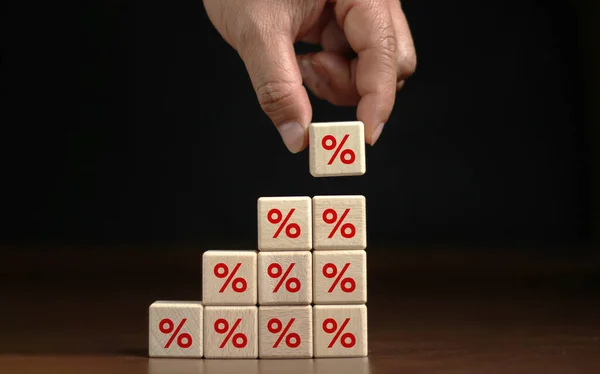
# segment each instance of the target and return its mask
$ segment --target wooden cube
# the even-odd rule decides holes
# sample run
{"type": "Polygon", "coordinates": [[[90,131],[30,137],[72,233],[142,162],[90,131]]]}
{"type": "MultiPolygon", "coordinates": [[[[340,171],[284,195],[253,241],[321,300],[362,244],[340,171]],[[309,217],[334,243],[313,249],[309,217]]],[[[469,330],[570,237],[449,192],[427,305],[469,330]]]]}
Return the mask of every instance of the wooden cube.
{"type": "Polygon", "coordinates": [[[199,301],[166,301],[159,300],[151,304],[149,308],[149,337],[148,348],[150,357],[180,357],[199,358],[203,356],[203,304],[199,301]]]}
{"type": "Polygon", "coordinates": [[[355,121],[351,122],[310,123],[309,127],[309,156],[310,172],[312,176],[317,177],[346,176],[352,176],[363,175],[366,171],[365,148],[364,125],[361,121],[355,121]]]}
{"type": "Polygon", "coordinates": [[[257,305],[257,251],[249,250],[242,250],[238,251],[228,250],[209,250],[204,253],[202,259],[202,287],[203,301],[204,305],[234,305],[238,306],[243,305],[257,305]]]}
{"type": "Polygon", "coordinates": [[[304,250],[308,251],[312,249],[312,218],[311,207],[312,205],[310,197],[262,197],[258,199],[257,207],[258,215],[258,249],[261,251],[283,251],[288,250],[293,251],[304,250]]]}
{"type": "Polygon", "coordinates": [[[204,358],[258,358],[258,308],[255,306],[206,306],[204,310],[204,358]]]}
{"type": "Polygon", "coordinates": [[[308,251],[300,251],[292,252],[285,251],[281,252],[258,252],[258,303],[261,305],[307,305],[311,304],[313,291],[312,286],[312,253],[308,251]]]}
{"type": "Polygon", "coordinates": [[[361,250],[366,249],[367,244],[366,219],[366,200],[364,196],[358,195],[338,195],[334,196],[314,196],[312,200],[313,202],[313,248],[315,251],[322,250],[361,250]]]}
{"type": "Polygon", "coordinates": [[[366,251],[362,250],[350,250],[348,251],[316,251],[312,252],[313,258],[313,300],[314,304],[365,304],[367,301],[367,276],[366,251]]]}
{"type": "Polygon", "coordinates": [[[263,306],[259,307],[259,358],[311,358],[313,355],[313,340],[312,307],[308,305],[304,306],[263,306]]]}
{"type": "Polygon", "coordinates": [[[316,305],[313,307],[314,335],[314,358],[329,357],[363,357],[368,355],[367,310],[366,305],[316,305]]]}

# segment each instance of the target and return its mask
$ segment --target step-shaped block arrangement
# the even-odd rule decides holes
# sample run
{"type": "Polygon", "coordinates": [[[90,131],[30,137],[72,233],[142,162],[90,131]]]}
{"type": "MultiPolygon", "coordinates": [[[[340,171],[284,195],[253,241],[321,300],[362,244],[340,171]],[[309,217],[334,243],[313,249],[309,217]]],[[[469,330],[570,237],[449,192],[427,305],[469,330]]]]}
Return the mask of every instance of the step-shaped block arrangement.
{"type": "MultiPolygon", "coordinates": [[[[208,250],[202,256],[202,302],[158,301],[149,306],[149,357],[261,358],[363,357],[368,354],[366,250],[367,246],[366,203],[364,195],[344,196],[286,196],[262,197],[257,200],[258,250],[208,250]]],[[[348,122],[312,123],[309,127],[309,169],[313,177],[357,176],[366,173],[364,125],[361,121],[348,122]]]]}
{"type": "Polygon", "coordinates": [[[367,318],[366,203],[364,196],[275,197],[264,197],[257,200],[259,240],[257,250],[207,250],[202,257],[202,302],[176,302],[158,301],[150,306],[150,357],[256,358],[360,357],[368,354],[367,318]],[[311,238],[310,249],[306,250],[305,238],[311,238]],[[285,235],[285,239],[274,242],[278,235],[285,235]]]}

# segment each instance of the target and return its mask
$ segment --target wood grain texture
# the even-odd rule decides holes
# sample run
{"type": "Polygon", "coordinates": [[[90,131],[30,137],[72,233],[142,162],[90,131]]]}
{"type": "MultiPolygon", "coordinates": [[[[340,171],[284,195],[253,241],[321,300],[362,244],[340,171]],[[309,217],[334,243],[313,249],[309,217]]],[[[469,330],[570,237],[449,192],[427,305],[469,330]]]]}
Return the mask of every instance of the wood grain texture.
{"type": "Polygon", "coordinates": [[[258,303],[261,305],[308,305],[312,303],[313,297],[312,252],[304,251],[289,252],[286,251],[282,252],[258,252],[258,303]]]}
{"type": "MultiPolygon", "coordinates": [[[[0,265],[0,291],[2,298],[0,337],[0,372],[14,374],[48,373],[73,374],[222,374],[246,373],[361,374],[420,374],[443,373],[486,374],[597,374],[600,366],[600,253],[595,246],[585,250],[570,244],[563,255],[554,255],[544,246],[486,247],[478,244],[474,249],[449,247],[411,249],[405,244],[385,244],[369,242],[369,298],[368,313],[369,355],[365,358],[243,360],[148,358],[148,306],[156,300],[198,300],[202,263],[197,244],[148,249],[148,247],[85,247],[21,246],[5,250],[0,265]]],[[[233,242],[220,243],[223,247],[234,248],[246,244],[233,242]]]]}
{"type": "Polygon", "coordinates": [[[313,314],[312,307],[308,305],[306,306],[263,306],[259,307],[259,358],[311,358],[313,354],[313,314]]]}
{"type": "Polygon", "coordinates": [[[327,357],[362,357],[367,356],[368,352],[367,311],[366,305],[314,305],[313,310],[314,314],[313,318],[314,326],[314,358],[327,357]]]}
{"type": "Polygon", "coordinates": [[[313,248],[315,251],[322,250],[364,250],[367,246],[366,213],[366,197],[359,195],[333,195],[329,196],[314,196],[312,200],[313,202],[313,248]],[[343,220],[332,235],[332,231],[336,228],[336,224],[343,219],[343,220]]]}
{"type": "Polygon", "coordinates": [[[251,250],[210,250],[205,252],[202,257],[202,293],[204,305],[257,305],[257,251],[251,250]],[[230,276],[232,279],[226,284],[230,276]]]}
{"type": "Polygon", "coordinates": [[[311,123],[309,126],[309,162],[311,175],[315,177],[350,176],[357,176],[365,174],[366,170],[365,148],[364,125],[361,121],[355,121],[351,122],[335,122],[311,123]]]}
{"type": "Polygon", "coordinates": [[[365,250],[352,250],[350,251],[315,251],[312,253],[313,257],[313,300],[314,304],[365,304],[367,301],[367,255],[365,250]]]}
{"type": "Polygon", "coordinates": [[[189,357],[200,358],[203,354],[203,304],[199,301],[166,301],[159,300],[151,304],[149,308],[148,347],[150,357],[189,357]],[[178,326],[183,322],[180,329],[178,326]]]}
{"type": "Polygon", "coordinates": [[[206,306],[204,310],[204,358],[258,358],[258,307],[254,306],[206,306]]]}
{"type": "Polygon", "coordinates": [[[261,251],[280,251],[289,250],[293,251],[304,250],[308,251],[312,249],[312,204],[311,197],[293,196],[291,197],[263,197],[259,198],[257,203],[258,239],[258,249],[261,251]],[[291,214],[287,220],[288,215],[291,211],[291,214]]]}

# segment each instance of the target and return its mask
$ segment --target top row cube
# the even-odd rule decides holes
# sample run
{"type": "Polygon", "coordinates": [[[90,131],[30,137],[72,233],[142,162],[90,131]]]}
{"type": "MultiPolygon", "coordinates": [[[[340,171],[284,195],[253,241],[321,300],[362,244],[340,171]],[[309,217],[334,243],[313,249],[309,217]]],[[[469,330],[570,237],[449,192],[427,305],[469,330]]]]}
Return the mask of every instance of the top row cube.
{"type": "Polygon", "coordinates": [[[309,149],[310,171],[311,175],[315,177],[342,176],[354,176],[366,174],[364,124],[359,121],[348,122],[312,123],[309,126],[309,149]]]}
{"type": "Polygon", "coordinates": [[[262,197],[258,199],[258,249],[262,251],[317,250],[362,250],[366,248],[366,198],[361,195],[339,195],[335,196],[314,196],[311,200],[309,196],[286,197],[262,197]]]}

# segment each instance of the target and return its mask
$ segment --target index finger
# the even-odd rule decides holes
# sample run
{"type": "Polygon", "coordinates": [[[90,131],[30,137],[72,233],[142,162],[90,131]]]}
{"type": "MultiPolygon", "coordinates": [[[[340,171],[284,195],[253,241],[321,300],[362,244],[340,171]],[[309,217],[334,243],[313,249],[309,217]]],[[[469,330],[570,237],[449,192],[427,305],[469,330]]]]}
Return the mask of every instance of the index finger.
{"type": "Polygon", "coordinates": [[[365,124],[365,141],[372,145],[377,139],[385,123],[389,118],[395,102],[397,78],[397,61],[398,45],[395,30],[387,0],[337,0],[335,10],[337,22],[343,29],[349,44],[358,56],[356,75],[356,84],[358,93],[361,97],[357,110],[357,119],[365,124]]]}

